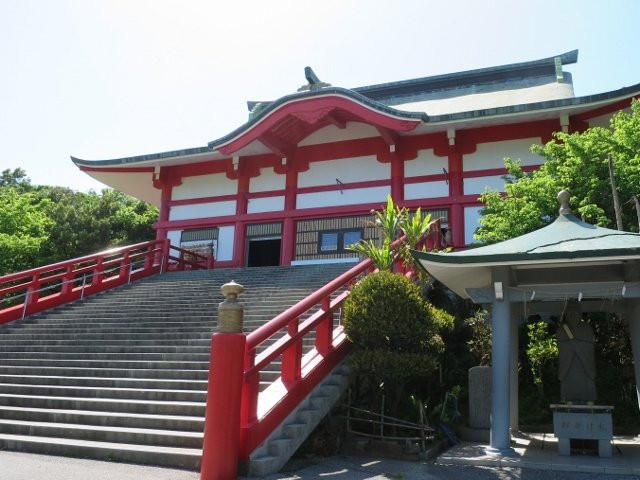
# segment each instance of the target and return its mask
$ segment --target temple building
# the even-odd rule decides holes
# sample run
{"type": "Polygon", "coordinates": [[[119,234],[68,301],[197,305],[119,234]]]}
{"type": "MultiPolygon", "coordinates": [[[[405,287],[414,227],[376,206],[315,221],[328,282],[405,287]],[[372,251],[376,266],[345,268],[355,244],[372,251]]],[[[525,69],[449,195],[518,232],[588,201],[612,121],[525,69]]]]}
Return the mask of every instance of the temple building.
{"type": "Polygon", "coordinates": [[[249,121],[223,137],[194,148],[115,159],[89,161],[71,157],[77,166],[98,181],[160,207],[156,236],[184,248],[212,250],[218,266],[251,266],[353,261],[356,255],[345,248],[355,241],[376,237],[376,229],[370,226],[371,210],[381,208],[389,193],[400,206],[431,212],[441,223],[451,245],[457,249],[472,243],[481,207],[477,197],[487,188],[504,190],[504,157],[519,158],[526,172],[538,168],[545,160],[530,152],[530,145],[548,142],[555,131],[576,132],[595,125],[607,126],[613,113],[629,107],[632,99],[640,94],[640,84],[600,94],[575,98],[571,76],[562,66],[577,62],[577,50],[554,57],[488,68],[347,89],[321,82],[310,68],[305,69],[307,84],[294,93],[269,102],[248,102],[249,121]]]}

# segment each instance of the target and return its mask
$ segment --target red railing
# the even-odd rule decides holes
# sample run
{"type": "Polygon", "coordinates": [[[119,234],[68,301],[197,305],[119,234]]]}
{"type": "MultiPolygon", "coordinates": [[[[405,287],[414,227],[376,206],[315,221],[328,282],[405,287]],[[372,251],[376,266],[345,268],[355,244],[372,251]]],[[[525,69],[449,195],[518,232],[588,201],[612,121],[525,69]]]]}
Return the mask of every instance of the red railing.
{"type": "Polygon", "coordinates": [[[245,355],[245,367],[242,391],[239,457],[240,461],[246,461],[253,450],[262,443],[265,439],[310,392],[346,355],[348,346],[342,326],[334,327],[334,317],[348,295],[348,287],[362,275],[374,270],[372,260],[365,260],[290,308],[247,336],[245,355]],[[259,391],[260,372],[281,356],[281,378],[262,392],[259,391]],[[315,349],[302,357],[303,337],[315,330],[315,349]],[[284,328],[287,333],[257,355],[258,348],[280,333],[284,328]],[[307,318],[301,321],[302,317],[317,309],[307,318]]]}
{"type": "Polygon", "coordinates": [[[5,323],[91,295],[166,270],[175,270],[213,268],[212,257],[207,257],[170,245],[168,240],[155,240],[112,249],[90,255],[7,275],[0,277],[0,324],[5,323]]]}
{"type": "MultiPolygon", "coordinates": [[[[361,277],[376,269],[371,259],[366,259],[256,330],[246,336],[245,367],[242,391],[239,460],[247,461],[250,454],[320,382],[346,356],[348,345],[341,324],[334,328],[334,320],[348,295],[351,287],[361,277]],[[260,393],[260,372],[273,362],[281,358],[280,379],[260,393]],[[303,356],[303,337],[315,331],[315,349],[303,356]],[[259,348],[277,336],[281,337],[258,354],[259,348]]],[[[446,244],[438,220],[419,242],[417,248],[430,250],[446,248],[446,244]]],[[[411,264],[405,264],[400,260],[396,265],[395,270],[408,276],[415,275],[411,264]]],[[[392,248],[396,248],[404,241],[404,237],[392,243],[392,248]]]]}
{"type": "MultiPolygon", "coordinates": [[[[340,311],[352,285],[361,277],[375,270],[373,262],[369,259],[363,261],[245,337],[242,333],[217,333],[213,335],[206,413],[201,480],[236,478],[237,462],[247,462],[251,453],[281,424],[295,407],[345,358],[349,347],[342,325],[335,325],[336,313],[340,311]],[[280,378],[260,392],[260,374],[267,366],[280,359],[280,378]],[[303,337],[315,332],[315,348],[303,356],[303,337]]],[[[438,222],[420,245],[432,249],[446,247],[438,222]]],[[[408,276],[414,273],[411,266],[400,262],[395,269],[408,276]]],[[[395,250],[405,239],[399,239],[391,245],[395,250]]]]}

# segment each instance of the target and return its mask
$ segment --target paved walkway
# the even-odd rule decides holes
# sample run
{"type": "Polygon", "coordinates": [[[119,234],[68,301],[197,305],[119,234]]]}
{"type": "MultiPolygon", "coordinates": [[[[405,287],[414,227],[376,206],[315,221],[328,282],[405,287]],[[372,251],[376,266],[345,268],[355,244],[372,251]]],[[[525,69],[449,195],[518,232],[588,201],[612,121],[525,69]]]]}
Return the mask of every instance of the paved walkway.
{"type": "MultiPolygon", "coordinates": [[[[640,476],[537,470],[525,468],[508,468],[481,466],[436,465],[431,462],[408,462],[368,457],[345,457],[337,456],[301,464],[294,471],[268,476],[267,480],[385,480],[551,480],[640,480],[640,476]]],[[[199,480],[198,472],[117,463],[14,452],[0,451],[0,480],[29,480],[42,478],[53,480],[199,480]]]]}

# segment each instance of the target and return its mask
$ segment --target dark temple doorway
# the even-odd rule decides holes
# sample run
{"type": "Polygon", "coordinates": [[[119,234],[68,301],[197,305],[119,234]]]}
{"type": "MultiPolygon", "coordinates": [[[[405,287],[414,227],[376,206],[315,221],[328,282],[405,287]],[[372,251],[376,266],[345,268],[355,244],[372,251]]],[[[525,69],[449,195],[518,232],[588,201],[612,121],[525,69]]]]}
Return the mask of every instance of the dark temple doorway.
{"type": "Polygon", "coordinates": [[[276,266],[280,265],[281,238],[253,238],[248,240],[247,266],[251,267],[276,266]]]}

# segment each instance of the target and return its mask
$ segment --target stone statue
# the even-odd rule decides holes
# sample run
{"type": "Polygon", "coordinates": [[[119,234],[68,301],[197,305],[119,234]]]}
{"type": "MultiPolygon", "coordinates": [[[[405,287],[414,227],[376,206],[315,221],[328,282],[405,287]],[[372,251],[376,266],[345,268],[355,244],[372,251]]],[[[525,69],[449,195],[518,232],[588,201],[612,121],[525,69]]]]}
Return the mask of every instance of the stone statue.
{"type": "Polygon", "coordinates": [[[561,384],[561,400],[565,402],[584,403],[596,401],[594,344],[595,340],[592,328],[581,319],[581,309],[575,301],[568,305],[563,321],[558,328],[556,336],[558,341],[559,359],[559,377],[561,384]]]}

